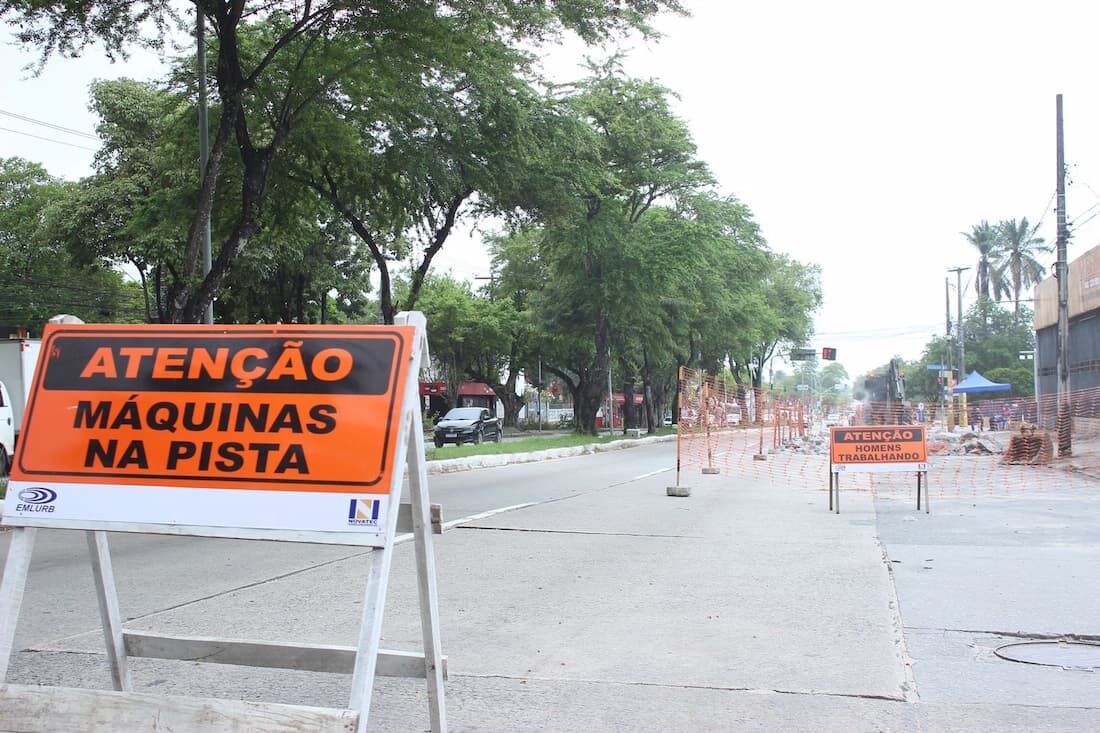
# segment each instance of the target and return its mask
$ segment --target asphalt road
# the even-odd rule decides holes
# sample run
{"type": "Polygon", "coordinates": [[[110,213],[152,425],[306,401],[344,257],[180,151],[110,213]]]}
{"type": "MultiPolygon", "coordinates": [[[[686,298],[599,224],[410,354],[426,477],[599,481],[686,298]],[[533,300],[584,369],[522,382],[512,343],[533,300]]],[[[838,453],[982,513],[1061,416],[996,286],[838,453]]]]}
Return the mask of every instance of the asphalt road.
{"type": "MultiPolygon", "coordinates": [[[[110,534],[112,556],[123,616],[129,620],[140,619],[182,606],[352,558],[364,557],[369,550],[339,546],[117,533],[110,534]]],[[[669,470],[674,460],[674,446],[665,443],[648,448],[435,475],[428,480],[432,503],[441,504],[445,523],[508,507],[559,500],[625,483],[638,476],[669,470]]],[[[84,531],[39,530],[16,640],[16,648],[49,644],[98,630],[98,614],[84,531]]],[[[0,532],[0,561],[6,559],[10,532],[0,532]]]]}
{"type": "MultiPolygon", "coordinates": [[[[994,654],[1004,644],[1046,639],[1100,641],[1100,491],[1091,483],[1037,492],[992,488],[980,495],[934,495],[932,514],[917,513],[909,493],[846,491],[842,515],[828,514],[823,484],[780,485],[725,475],[685,475],[693,494],[683,499],[664,496],[673,476],[674,444],[660,443],[567,459],[431,476],[431,492],[448,522],[509,506],[527,506],[465,523],[437,539],[442,633],[451,673],[446,692],[451,731],[526,731],[1100,731],[1100,670],[1012,663],[994,654]]],[[[365,551],[340,547],[111,535],[122,610],[129,628],[183,634],[353,644],[366,571],[365,551]]],[[[99,687],[109,684],[82,533],[40,532],[9,681],[99,687]]],[[[348,677],[157,660],[131,660],[138,690],[334,706],[347,701],[348,677]]],[[[383,634],[385,646],[415,649],[419,643],[412,551],[406,543],[396,552],[383,634]]],[[[422,680],[379,680],[372,705],[372,730],[403,733],[427,726],[422,680]]]]}

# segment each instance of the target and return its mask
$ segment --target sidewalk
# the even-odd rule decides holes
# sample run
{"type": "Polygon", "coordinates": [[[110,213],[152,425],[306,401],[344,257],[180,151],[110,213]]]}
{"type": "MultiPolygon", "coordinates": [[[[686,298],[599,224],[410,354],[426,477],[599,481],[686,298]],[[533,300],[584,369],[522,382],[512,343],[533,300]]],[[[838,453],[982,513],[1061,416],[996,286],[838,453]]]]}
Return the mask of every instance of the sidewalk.
{"type": "MultiPolygon", "coordinates": [[[[1060,629],[1100,635],[1100,603],[1094,577],[1100,553],[1095,512],[1058,546],[1053,527],[1030,555],[1019,527],[1072,524],[1079,502],[1095,510],[1096,500],[1078,496],[1065,515],[1039,517],[1024,498],[977,507],[969,500],[938,500],[931,515],[917,514],[908,500],[849,491],[841,516],[827,513],[825,491],[748,483],[725,476],[691,476],[692,497],[666,497],[667,472],[639,481],[499,515],[449,531],[436,540],[442,629],[450,674],[445,697],[452,731],[476,733],[524,731],[1071,731],[1100,730],[1100,673],[1075,673],[996,661],[959,630],[972,623],[974,631],[1060,629]],[[1013,599],[1009,582],[1027,562],[1029,575],[1052,565],[1062,570],[1032,584],[1043,598],[1013,599]],[[996,561],[1005,534],[1016,537],[1020,550],[996,561]],[[975,580],[993,572],[993,589],[977,590],[975,580]],[[1055,608],[1060,615],[1044,625],[1037,619],[1055,608]]],[[[130,624],[172,633],[353,644],[366,562],[359,555],[130,624]]],[[[347,697],[347,676],[257,670],[132,659],[136,688],[150,691],[330,705],[347,697]]],[[[383,636],[386,647],[418,649],[420,638],[412,547],[406,543],[396,551],[383,636]]],[[[427,729],[423,680],[378,680],[373,698],[372,730],[399,733],[427,729]]],[[[102,654],[102,639],[93,633],[59,643],[57,651],[102,654]]],[[[92,664],[85,680],[67,683],[103,686],[104,669],[92,664]]],[[[51,685],[50,655],[36,655],[39,679],[51,685]]]]}

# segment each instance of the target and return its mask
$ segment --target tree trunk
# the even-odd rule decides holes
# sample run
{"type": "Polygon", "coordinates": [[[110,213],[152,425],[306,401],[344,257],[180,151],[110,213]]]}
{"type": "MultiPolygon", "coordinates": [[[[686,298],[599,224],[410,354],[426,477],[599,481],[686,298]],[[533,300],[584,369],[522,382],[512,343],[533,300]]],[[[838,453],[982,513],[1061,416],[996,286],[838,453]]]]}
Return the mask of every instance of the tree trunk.
{"type": "Polygon", "coordinates": [[[580,402],[577,406],[575,413],[578,423],[578,432],[597,435],[596,417],[602,402],[604,385],[606,385],[609,364],[610,324],[606,315],[601,313],[597,318],[595,333],[595,343],[596,351],[592,367],[585,370],[586,374],[582,374],[579,379],[580,402]]]}
{"type": "Polygon", "coordinates": [[[655,432],[658,424],[658,420],[655,416],[652,382],[652,368],[649,362],[647,353],[643,349],[643,364],[640,375],[643,387],[643,407],[646,419],[647,428],[647,432],[651,434],[655,432]]]}
{"type": "Polygon", "coordinates": [[[623,380],[623,426],[624,432],[629,429],[638,427],[637,422],[636,412],[634,404],[634,380],[632,376],[623,380]]]}
{"type": "Polygon", "coordinates": [[[504,411],[504,427],[518,427],[518,415],[524,405],[522,399],[506,388],[496,393],[502,404],[504,411]]]}

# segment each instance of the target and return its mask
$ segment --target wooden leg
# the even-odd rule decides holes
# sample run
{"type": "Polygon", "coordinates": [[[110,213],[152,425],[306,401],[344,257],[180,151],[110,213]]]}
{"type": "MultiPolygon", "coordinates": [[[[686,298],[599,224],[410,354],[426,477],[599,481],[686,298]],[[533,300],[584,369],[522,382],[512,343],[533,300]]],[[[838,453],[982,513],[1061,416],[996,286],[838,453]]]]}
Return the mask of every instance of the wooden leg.
{"type": "Polygon", "coordinates": [[[393,550],[392,546],[373,550],[370,556],[370,567],[364,601],[356,659],[353,672],[350,702],[349,707],[359,713],[359,733],[366,732],[372,695],[388,579],[393,550]]]}
{"type": "Polygon", "coordinates": [[[118,691],[128,691],[132,689],[123,634],[122,624],[106,532],[98,531],[86,531],[86,537],[90,554],[107,654],[110,664],[114,689],[118,691]]]}
{"type": "Polygon", "coordinates": [[[36,532],[34,528],[16,527],[13,532],[9,547],[3,576],[0,582],[0,683],[4,682],[10,661],[19,614],[23,598],[36,532]]]}
{"type": "Polygon", "coordinates": [[[408,448],[409,486],[412,508],[413,524],[426,680],[432,733],[445,733],[447,729],[444,689],[444,667],[439,622],[438,588],[436,582],[436,568],[434,554],[426,467],[422,431],[414,430],[408,448]]]}

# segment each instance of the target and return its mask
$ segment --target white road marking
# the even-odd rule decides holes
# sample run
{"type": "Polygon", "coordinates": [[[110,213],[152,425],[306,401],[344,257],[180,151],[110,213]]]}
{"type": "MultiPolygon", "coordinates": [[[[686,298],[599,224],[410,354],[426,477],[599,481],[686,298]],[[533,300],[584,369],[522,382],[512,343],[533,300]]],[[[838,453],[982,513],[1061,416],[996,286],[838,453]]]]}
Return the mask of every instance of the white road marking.
{"type": "MultiPolygon", "coordinates": [[[[527,502],[486,511],[443,523],[442,530],[446,531],[462,524],[490,517],[497,514],[534,506],[540,502],[527,502]]],[[[395,545],[413,539],[413,532],[396,535],[394,542],[395,545]]]]}

